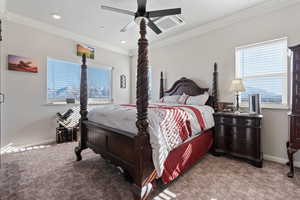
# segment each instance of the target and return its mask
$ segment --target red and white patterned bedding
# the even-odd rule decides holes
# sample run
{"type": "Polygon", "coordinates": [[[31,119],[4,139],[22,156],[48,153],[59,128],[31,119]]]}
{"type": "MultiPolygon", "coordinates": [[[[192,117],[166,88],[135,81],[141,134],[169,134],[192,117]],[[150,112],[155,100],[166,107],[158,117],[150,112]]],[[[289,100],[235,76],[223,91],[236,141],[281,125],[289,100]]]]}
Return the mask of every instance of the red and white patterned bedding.
{"type": "MultiPolygon", "coordinates": [[[[159,178],[162,174],[164,169],[164,163],[171,151],[183,143],[193,138],[193,136],[197,135],[202,132],[211,128],[214,126],[213,113],[214,112],[212,108],[208,106],[199,106],[185,105],[171,104],[173,105],[165,104],[154,104],[149,106],[148,113],[149,125],[150,141],[153,151],[153,161],[159,178]]],[[[97,123],[100,123],[107,126],[112,127],[135,134],[137,134],[137,129],[134,122],[136,121],[136,109],[135,105],[111,105],[107,106],[98,106],[90,111],[88,115],[88,119],[97,123]]]]}

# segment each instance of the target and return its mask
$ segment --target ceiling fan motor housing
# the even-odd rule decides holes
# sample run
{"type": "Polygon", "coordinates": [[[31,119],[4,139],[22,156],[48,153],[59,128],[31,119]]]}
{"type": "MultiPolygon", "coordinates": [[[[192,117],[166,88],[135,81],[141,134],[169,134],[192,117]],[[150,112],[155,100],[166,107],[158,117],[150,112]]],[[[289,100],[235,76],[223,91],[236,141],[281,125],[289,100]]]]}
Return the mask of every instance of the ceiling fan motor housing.
{"type": "Polygon", "coordinates": [[[145,20],[146,24],[148,24],[148,20],[149,21],[147,17],[139,16],[134,18],[136,19],[134,20],[137,25],[140,25],[140,23],[142,20],[143,18],[145,20]]]}

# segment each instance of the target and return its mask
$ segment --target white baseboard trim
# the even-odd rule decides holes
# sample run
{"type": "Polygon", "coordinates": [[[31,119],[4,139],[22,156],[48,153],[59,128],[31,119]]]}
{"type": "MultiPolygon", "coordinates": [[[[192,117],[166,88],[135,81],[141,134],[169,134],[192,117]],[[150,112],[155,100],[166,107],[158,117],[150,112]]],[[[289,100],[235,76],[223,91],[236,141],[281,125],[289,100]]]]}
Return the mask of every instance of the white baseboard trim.
{"type": "Polygon", "coordinates": [[[4,150],[11,148],[24,148],[29,147],[42,145],[46,145],[56,143],[56,141],[52,139],[48,140],[46,140],[34,143],[21,145],[20,144],[18,145],[13,144],[15,143],[10,143],[7,145],[1,148],[1,151],[4,150]]]}
{"type": "Polygon", "coordinates": [[[56,143],[56,141],[52,139],[51,140],[47,140],[35,143],[23,145],[17,146],[19,148],[23,148],[35,146],[46,145],[56,143]]]}
{"type": "MultiPolygon", "coordinates": [[[[264,160],[272,161],[275,162],[283,164],[286,164],[288,161],[288,159],[274,156],[264,154],[263,156],[264,160]]],[[[295,167],[299,167],[300,169],[300,162],[298,161],[294,161],[294,165],[295,167]]]]}
{"type": "Polygon", "coordinates": [[[19,145],[19,146],[12,143],[9,144],[2,148],[1,149],[0,155],[12,153],[16,153],[20,152],[29,151],[37,149],[41,149],[50,147],[53,144],[55,144],[55,141],[53,140],[46,140],[46,141],[34,143],[34,144],[19,145]]]}
{"type": "Polygon", "coordinates": [[[9,143],[9,144],[5,146],[0,148],[0,154],[10,148],[11,148],[12,144],[13,143],[9,143]]]}

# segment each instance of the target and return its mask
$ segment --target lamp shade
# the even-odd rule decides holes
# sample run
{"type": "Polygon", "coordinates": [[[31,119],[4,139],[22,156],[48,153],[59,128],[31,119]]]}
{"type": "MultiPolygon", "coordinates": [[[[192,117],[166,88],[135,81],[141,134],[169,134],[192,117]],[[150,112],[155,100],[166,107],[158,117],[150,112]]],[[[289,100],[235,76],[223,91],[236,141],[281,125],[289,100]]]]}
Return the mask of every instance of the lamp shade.
{"type": "Polygon", "coordinates": [[[235,92],[242,92],[246,90],[244,86],[243,81],[242,79],[234,79],[231,84],[230,91],[235,92]]]}

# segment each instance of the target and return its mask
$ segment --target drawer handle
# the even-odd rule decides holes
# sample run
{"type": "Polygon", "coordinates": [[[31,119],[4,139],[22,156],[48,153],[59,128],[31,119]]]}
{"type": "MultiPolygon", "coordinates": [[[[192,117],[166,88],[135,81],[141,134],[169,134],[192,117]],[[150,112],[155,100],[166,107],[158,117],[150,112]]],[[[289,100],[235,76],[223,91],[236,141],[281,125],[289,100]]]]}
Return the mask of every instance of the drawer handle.
{"type": "Polygon", "coordinates": [[[232,120],[231,119],[223,118],[225,119],[221,120],[223,123],[232,123],[232,120]]]}

